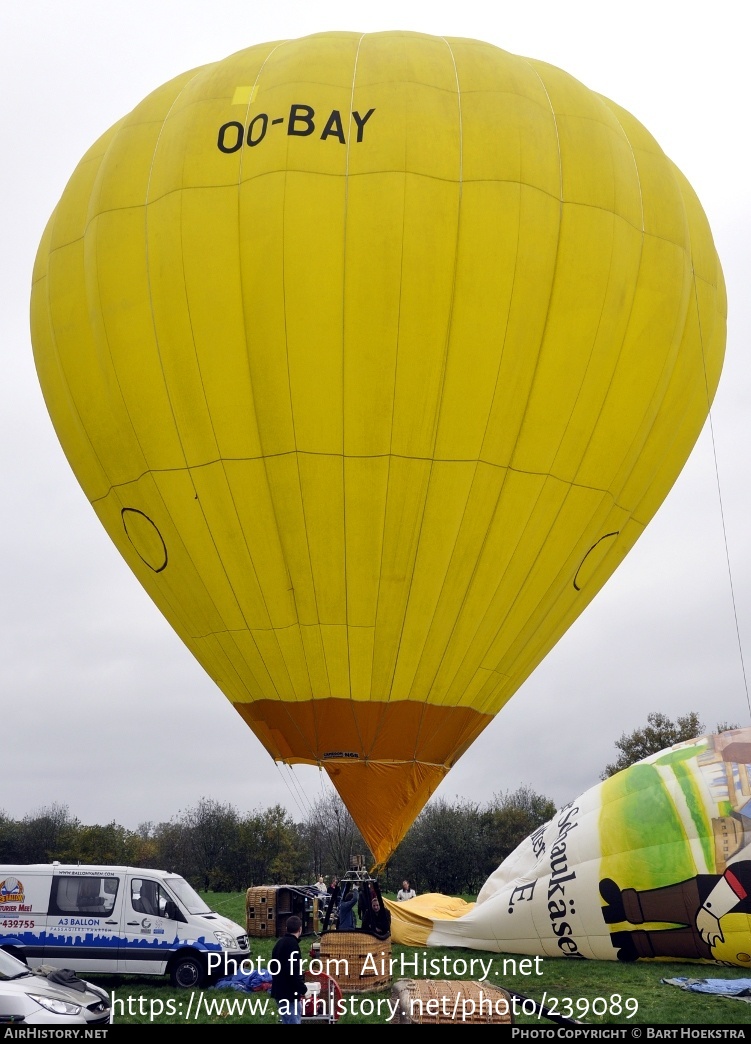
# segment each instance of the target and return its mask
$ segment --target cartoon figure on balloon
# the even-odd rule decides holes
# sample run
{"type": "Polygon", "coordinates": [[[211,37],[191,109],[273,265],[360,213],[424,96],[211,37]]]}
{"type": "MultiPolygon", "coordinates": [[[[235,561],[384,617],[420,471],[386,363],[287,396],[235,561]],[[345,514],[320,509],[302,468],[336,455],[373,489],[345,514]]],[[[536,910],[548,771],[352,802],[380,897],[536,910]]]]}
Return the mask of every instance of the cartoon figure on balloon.
{"type": "MultiPolygon", "coordinates": [[[[751,914],[751,843],[744,848],[738,861],[733,863],[722,876],[705,874],[660,888],[641,891],[632,888],[620,889],[614,880],[607,878],[600,881],[600,894],[606,902],[602,912],[606,924],[628,922],[631,926],[657,922],[671,922],[673,927],[632,928],[613,932],[610,939],[617,952],[618,960],[628,962],[643,958],[661,958],[715,960],[714,947],[725,941],[721,921],[729,913],[751,914]]],[[[751,960],[749,954],[738,954],[738,959],[744,963],[751,960]]]]}
{"type": "MultiPolygon", "coordinates": [[[[712,736],[684,745],[683,753],[685,767],[692,751],[696,767],[708,785],[708,796],[715,806],[710,825],[714,850],[704,872],[654,887],[625,887],[611,876],[604,876],[599,883],[603,919],[611,928],[611,941],[619,961],[661,958],[728,962],[742,965],[751,963],[746,943],[737,953],[732,940],[737,931],[748,935],[748,916],[751,912],[751,744],[743,731],[731,731],[719,736],[712,736]]],[[[656,764],[677,764],[680,750],[657,759],[656,764]]]]}

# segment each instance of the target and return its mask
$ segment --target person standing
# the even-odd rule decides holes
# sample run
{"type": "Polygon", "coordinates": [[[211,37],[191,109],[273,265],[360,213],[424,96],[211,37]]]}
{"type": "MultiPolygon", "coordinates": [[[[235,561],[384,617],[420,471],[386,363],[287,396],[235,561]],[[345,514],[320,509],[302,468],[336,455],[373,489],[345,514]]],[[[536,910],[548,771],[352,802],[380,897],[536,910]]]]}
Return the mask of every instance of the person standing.
{"type": "Polygon", "coordinates": [[[409,881],[405,879],[402,884],[402,888],[397,893],[397,901],[407,901],[417,896],[409,881]]]}
{"type": "Polygon", "coordinates": [[[301,1024],[302,1006],[302,998],[307,992],[307,987],[303,977],[302,962],[299,941],[302,931],[302,921],[297,915],[288,916],[286,924],[286,934],[277,941],[272,952],[272,960],[277,962],[278,971],[272,974],[271,996],[276,1000],[282,1024],[301,1024]]]}
{"type": "Polygon", "coordinates": [[[356,923],[353,909],[359,898],[359,892],[357,888],[351,888],[348,892],[346,884],[339,905],[338,930],[343,931],[350,931],[356,929],[356,923]]]}

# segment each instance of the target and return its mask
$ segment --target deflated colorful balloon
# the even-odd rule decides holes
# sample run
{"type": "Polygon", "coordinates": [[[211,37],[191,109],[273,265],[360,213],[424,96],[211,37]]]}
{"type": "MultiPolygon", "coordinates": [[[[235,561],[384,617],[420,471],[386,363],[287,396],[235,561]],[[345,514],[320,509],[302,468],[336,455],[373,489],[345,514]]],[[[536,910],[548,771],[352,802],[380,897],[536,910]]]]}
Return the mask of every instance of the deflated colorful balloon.
{"type": "Polygon", "coordinates": [[[151,597],[275,759],[325,766],[379,860],[388,855],[441,779],[595,595],[638,537],[673,484],[702,426],[718,381],[725,339],[725,287],[705,216],[684,178],[636,119],[556,68],[475,41],[401,33],[334,33],[260,45],[172,79],[105,134],[81,161],[47,227],[37,258],[32,297],[32,338],[43,393],[66,455],[102,523],[151,597]]]}
{"type": "Polygon", "coordinates": [[[712,961],[751,968],[751,729],[742,729],[683,742],[616,774],[559,811],[554,819],[525,840],[485,883],[472,910],[447,908],[441,896],[391,906],[393,939],[415,945],[456,946],[536,955],[620,960],[659,959],[712,961]]]}

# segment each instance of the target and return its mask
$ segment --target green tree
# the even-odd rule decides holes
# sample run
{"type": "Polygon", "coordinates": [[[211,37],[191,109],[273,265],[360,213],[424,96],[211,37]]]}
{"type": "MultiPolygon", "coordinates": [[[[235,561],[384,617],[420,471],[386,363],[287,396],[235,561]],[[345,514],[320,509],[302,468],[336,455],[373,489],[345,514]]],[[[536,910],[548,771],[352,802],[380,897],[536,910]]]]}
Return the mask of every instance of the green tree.
{"type": "Polygon", "coordinates": [[[74,844],[75,835],[80,826],[79,821],[70,815],[68,807],[57,803],[53,803],[25,816],[17,826],[17,861],[25,863],[46,863],[55,860],[63,860],[74,844]]]}
{"type": "Polygon", "coordinates": [[[685,715],[677,717],[675,722],[662,713],[654,712],[647,715],[647,726],[635,729],[632,733],[623,733],[615,745],[619,752],[615,762],[607,765],[600,779],[605,779],[650,755],[655,754],[672,745],[695,738],[703,734],[705,729],[697,713],[692,711],[685,715]]]}
{"type": "Polygon", "coordinates": [[[182,859],[187,861],[187,875],[204,890],[231,890],[239,846],[239,817],[236,809],[231,804],[224,804],[208,798],[201,798],[195,807],[184,812],[181,817],[183,848],[182,859]]]}
{"type": "Polygon", "coordinates": [[[136,835],[114,822],[104,825],[78,825],[70,834],[67,847],[61,855],[61,861],[95,865],[144,865],[137,861],[138,849],[136,835]]]}
{"type": "Polygon", "coordinates": [[[188,851],[189,831],[184,823],[174,817],[169,821],[153,825],[148,823],[149,838],[154,855],[152,866],[178,873],[187,878],[191,872],[190,856],[188,851]]]}
{"type": "Polygon", "coordinates": [[[18,846],[19,824],[15,821],[9,818],[3,810],[0,810],[0,863],[10,863],[18,861],[18,846]]]}
{"type": "Polygon", "coordinates": [[[239,834],[240,850],[237,866],[236,889],[245,888],[252,885],[298,883],[305,878],[305,863],[304,844],[300,830],[283,807],[278,805],[248,813],[241,821],[239,834]]]}
{"type": "Polygon", "coordinates": [[[525,839],[554,816],[556,807],[552,800],[534,791],[528,786],[523,786],[514,791],[496,795],[486,809],[484,826],[485,844],[485,865],[489,874],[525,839]]]}
{"type": "Polygon", "coordinates": [[[401,880],[408,879],[418,890],[458,895],[477,891],[487,875],[486,870],[484,835],[484,813],[481,806],[469,801],[458,799],[453,803],[441,798],[430,802],[420,814],[391,860],[388,877],[391,887],[400,887],[401,880]]]}

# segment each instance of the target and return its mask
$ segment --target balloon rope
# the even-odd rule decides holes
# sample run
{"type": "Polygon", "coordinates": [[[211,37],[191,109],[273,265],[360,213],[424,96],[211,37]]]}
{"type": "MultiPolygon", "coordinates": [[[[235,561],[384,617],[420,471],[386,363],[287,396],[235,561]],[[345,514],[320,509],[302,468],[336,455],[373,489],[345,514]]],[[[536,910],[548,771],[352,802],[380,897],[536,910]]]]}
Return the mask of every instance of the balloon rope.
{"type": "Polygon", "coordinates": [[[308,810],[304,813],[306,817],[311,815],[314,811],[314,805],[307,796],[303,787],[293,770],[293,766],[288,763],[284,763],[287,769],[290,777],[294,784],[302,800],[304,808],[306,805],[308,810]]]}
{"type": "Polygon", "coordinates": [[[721,525],[723,536],[730,591],[744,687],[749,714],[751,719],[751,703],[742,646],[729,550],[719,469],[711,406],[712,402],[710,394],[705,347],[702,333],[696,285],[696,275],[692,268],[694,299],[697,315],[699,338],[707,404],[710,435],[714,464],[721,525]]]}
{"type": "Polygon", "coordinates": [[[746,699],[749,711],[749,715],[751,719],[751,701],[743,653],[731,565],[725,519],[715,439],[711,408],[708,415],[715,471],[721,523],[724,543],[730,591],[740,660],[746,699]]]}
{"type": "Polygon", "coordinates": [[[278,762],[275,761],[274,764],[277,769],[289,792],[303,819],[307,816],[299,802],[287,779],[281,769],[278,762]]]}
{"type": "Polygon", "coordinates": [[[728,569],[728,578],[730,585],[730,599],[733,609],[733,618],[735,622],[735,635],[738,645],[738,654],[741,658],[741,666],[746,694],[746,702],[751,718],[751,700],[749,693],[743,645],[735,600],[735,589],[733,585],[733,574],[730,564],[730,549],[728,545],[728,534],[725,522],[725,507],[723,503],[723,496],[722,485],[720,481],[720,467],[718,463],[718,447],[714,440],[714,426],[712,422],[712,401],[709,392],[709,378],[707,374],[707,357],[704,348],[704,338],[702,330],[701,315],[699,308],[699,295],[697,291],[697,277],[696,270],[691,266],[691,274],[694,284],[694,304],[696,308],[699,333],[699,343],[702,353],[702,369],[704,373],[704,388],[707,399],[707,417],[709,421],[709,434],[712,447],[712,457],[714,461],[714,479],[717,483],[718,491],[718,502],[720,506],[720,520],[723,530],[723,540],[725,544],[725,559],[728,569]]]}

